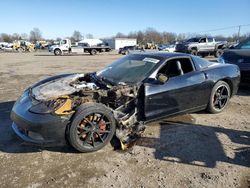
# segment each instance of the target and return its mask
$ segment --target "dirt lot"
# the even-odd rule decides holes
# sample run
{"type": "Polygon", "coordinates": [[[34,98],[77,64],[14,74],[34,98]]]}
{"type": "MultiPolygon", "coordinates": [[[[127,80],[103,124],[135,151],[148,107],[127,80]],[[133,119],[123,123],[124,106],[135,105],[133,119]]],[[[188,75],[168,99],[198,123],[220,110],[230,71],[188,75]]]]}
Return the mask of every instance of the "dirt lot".
{"type": "Polygon", "coordinates": [[[11,128],[10,112],[14,102],[26,87],[37,81],[54,74],[73,72],[87,72],[99,69],[121,56],[113,53],[94,56],[86,55],[57,57],[46,53],[26,53],[22,54],[14,53],[0,53],[0,177],[1,187],[119,187],[239,187],[250,187],[250,181],[250,96],[250,90],[240,88],[239,94],[232,98],[231,102],[227,109],[221,114],[213,115],[202,112],[163,120],[149,125],[141,139],[135,145],[127,151],[114,151],[112,147],[108,146],[98,152],[85,154],[77,153],[71,147],[57,148],[44,148],[26,144],[15,135],[11,128]]]}

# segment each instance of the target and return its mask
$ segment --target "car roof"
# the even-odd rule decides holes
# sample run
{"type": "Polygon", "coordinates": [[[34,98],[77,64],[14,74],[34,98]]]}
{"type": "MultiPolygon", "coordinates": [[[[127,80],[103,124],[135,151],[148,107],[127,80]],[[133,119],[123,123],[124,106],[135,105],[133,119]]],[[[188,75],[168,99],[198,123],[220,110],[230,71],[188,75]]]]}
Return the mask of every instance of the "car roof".
{"type": "Polygon", "coordinates": [[[191,55],[189,54],[184,53],[168,52],[142,52],[138,53],[133,53],[133,55],[144,55],[151,56],[149,55],[162,58],[167,59],[174,57],[191,57],[191,55]]]}

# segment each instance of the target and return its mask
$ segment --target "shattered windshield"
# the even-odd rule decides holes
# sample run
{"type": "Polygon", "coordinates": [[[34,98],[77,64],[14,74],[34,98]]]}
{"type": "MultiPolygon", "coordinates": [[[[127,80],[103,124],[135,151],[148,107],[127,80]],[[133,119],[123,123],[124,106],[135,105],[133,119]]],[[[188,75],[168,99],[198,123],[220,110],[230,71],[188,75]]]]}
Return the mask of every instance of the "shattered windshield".
{"type": "Polygon", "coordinates": [[[145,79],[156,64],[161,61],[161,59],[157,57],[157,58],[144,55],[133,54],[125,57],[116,61],[102,70],[98,72],[97,71],[97,76],[102,78],[106,78],[112,82],[119,84],[120,83],[136,83],[140,82],[145,79]]]}

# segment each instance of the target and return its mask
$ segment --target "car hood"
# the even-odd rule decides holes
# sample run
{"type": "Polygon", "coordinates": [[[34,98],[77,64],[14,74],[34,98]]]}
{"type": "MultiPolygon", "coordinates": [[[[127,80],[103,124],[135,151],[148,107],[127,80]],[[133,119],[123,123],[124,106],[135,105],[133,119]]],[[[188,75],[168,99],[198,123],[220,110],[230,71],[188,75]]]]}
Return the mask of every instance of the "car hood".
{"type": "Polygon", "coordinates": [[[79,91],[83,88],[89,89],[89,90],[98,88],[95,83],[86,81],[85,76],[87,75],[83,74],[68,74],[66,75],[58,76],[47,79],[42,81],[35,85],[31,88],[32,92],[32,96],[37,100],[46,100],[56,98],[60,96],[65,96],[79,91]]]}

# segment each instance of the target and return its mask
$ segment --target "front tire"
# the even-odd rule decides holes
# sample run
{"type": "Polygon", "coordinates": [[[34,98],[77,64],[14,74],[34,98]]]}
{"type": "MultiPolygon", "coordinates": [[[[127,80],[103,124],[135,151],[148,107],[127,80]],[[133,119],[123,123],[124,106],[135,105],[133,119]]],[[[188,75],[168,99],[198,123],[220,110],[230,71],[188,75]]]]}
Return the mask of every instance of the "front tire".
{"type": "Polygon", "coordinates": [[[215,56],[216,58],[222,55],[224,51],[221,49],[217,49],[215,53],[215,56]]]}
{"type": "Polygon", "coordinates": [[[226,82],[222,81],[218,81],[214,86],[212,90],[209,103],[207,107],[207,111],[213,114],[222,112],[228,104],[231,94],[231,90],[229,86],[226,82]]]}
{"type": "Polygon", "coordinates": [[[110,142],[113,137],[115,133],[116,126],[116,122],[112,112],[103,105],[96,103],[92,104],[85,104],[79,107],[76,113],[70,126],[69,131],[67,135],[68,140],[73,147],[80,152],[91,152],[96,151],[104,147],[108,143],[110,142]]]}
{"type": "Polygon", "coordinates": [[[197,56],[198,55],[198,51],[196,49],[192,49],[191,51],[191,55],[197,56]]]}
{"type": "Polygon", "coordinates": [[[54,51],[54,55],[59,56],[62,54],[61,50],[59,49],[55,49],[54,51]]]}

